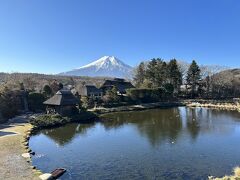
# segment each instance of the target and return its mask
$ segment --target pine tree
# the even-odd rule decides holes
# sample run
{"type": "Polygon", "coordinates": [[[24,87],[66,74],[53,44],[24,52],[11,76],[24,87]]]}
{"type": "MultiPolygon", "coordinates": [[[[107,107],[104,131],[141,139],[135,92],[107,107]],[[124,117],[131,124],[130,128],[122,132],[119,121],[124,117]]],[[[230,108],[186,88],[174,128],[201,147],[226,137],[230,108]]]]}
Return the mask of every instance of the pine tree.
{"type": "Polygon", "coordinates": [[[154,57],[148,64],[146,72],[146,77],[149,83],[150,81],[151,85],[151,88],[155,88],[162,87],[164,84],[166,80],[167,71],[166,70],[167,64],[160,58],[155,59],[154,57]]]}
{"type": "Polygon", "coordinates": [[[142,87],[144,82],[145,76],[145,66],[144,62],[141,62],[136,69],[136,73],[134,79],[134,80],[136,87],[140,88],[141,87],[142,87]]]}
{"type": "Polygon", "coordinates": [[[45,85],[43,89],[43,93],[47,96],[45,97],[50,97],[53,93],[51,87],[49,85],[45,85]]]}
{"type": "Polygon", "coordinates": [[[173,85],[174,89],[174,92],[178,93],[181,83],[182,85],[182,73],[180,72],[180,68],[178,66],[177,61],[176,59],[172,59],[168,64],[167,71],[168,69],[168,75],[169,83],[173,85]]]}
{"type": "Polygon", "coordinates": [[[157,64],[158,64],[157,59],[153,58],[148,64],[147,66],[146,73],[146,77],[151,84],[151,86],[152,88],[157,87],[156,80],[157,68],[156,70],[157,64]]]}
{"type": "Polygon", "coordinates": [[[197,90],[197,86],[199,85],[201,78],[201,74],[200,76],[201,71],[195,60],[193,60],[188,70],[187,75],[186,81],[187,79],[187,84],[191,86],[191,93],[192,99],[195,95],[195,91],[197,90]]]}
{"type": "Polygon", "coordinates": [[[167,66],[166,61],[165,63],[162,59],[158,58],[157,59],[157,64],[155,70],[155,81],[156,87],[161,87],[165,84],[167,72],[166,69],[167,66]]]}

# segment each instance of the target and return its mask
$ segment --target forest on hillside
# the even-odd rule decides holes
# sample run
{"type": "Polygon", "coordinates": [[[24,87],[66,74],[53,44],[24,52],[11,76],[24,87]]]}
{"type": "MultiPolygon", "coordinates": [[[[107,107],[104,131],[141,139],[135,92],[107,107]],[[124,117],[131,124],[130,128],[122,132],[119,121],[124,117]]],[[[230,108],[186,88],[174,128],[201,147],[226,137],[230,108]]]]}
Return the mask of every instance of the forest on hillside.
{"type": "Polygon", "coordinates": [[[23,83],[25,88],[25,89],[33,91],[40,92],[42,91],[45,85],[49,85],[54,82],[62,83],[62,84],[67,86],[68,85],[75,86],[87,84],[92,84],[98,87],[107,79],[110,79],[106,77],[94,77],[96,78],[88,77],[71,76],[51,75],[32,73],[0,73],[0,83],[2,87],[4,86],[9,88],[10,89],[17,89],[19,88],[19,84],[23,83]]]}

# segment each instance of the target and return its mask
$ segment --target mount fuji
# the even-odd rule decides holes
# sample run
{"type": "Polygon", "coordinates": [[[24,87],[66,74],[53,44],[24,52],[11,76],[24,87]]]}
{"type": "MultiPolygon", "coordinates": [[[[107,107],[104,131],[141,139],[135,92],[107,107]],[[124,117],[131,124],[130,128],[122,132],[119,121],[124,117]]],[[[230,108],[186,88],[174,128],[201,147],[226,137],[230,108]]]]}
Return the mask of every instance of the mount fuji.
{"type": "Polygon", "coordinates": [[[129,78],[131,75],[133,68],[130,66],[126,64],[117,58],[113,56],[103,56],[103,57],[89,64],[73,70],[61,73],[59,75],[78,76],[100,77],[110,77],[125,78],[129,78]]]}

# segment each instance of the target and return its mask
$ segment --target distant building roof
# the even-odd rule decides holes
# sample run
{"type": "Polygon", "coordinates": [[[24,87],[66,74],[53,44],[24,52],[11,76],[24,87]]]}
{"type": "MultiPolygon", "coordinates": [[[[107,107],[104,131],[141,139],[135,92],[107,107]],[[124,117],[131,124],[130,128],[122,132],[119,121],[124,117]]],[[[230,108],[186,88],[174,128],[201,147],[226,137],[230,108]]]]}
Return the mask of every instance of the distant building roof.
{"type": "Polygon", "coordinates": [[[81,88],[80,92],[80,95],[86,96],[98,94],[102,93],[102,89],[98,89],[96,86],[92,85],[85,85],[81,88]]]}
{"type": "Polygon", "coordinates": [[[44,102],[45,105],[52,105],[59,106],[63,105],[61,106],[71,105],[75,105],[79,103],[78,99],[72,94],[70,90],[61,90],[59,91],[52,97],[44,102]]]}
{"type": "Polygon", "coordinates": [[[134,88],[134,87],[131,82],[125,81],[124,79],[116,78],[112,80],[106,80],[102,86],[101,85],[101,89],[106,89],[110,88],[114,86],[117,88],[120,93],[126,93],[126,89],[134,88]]]}

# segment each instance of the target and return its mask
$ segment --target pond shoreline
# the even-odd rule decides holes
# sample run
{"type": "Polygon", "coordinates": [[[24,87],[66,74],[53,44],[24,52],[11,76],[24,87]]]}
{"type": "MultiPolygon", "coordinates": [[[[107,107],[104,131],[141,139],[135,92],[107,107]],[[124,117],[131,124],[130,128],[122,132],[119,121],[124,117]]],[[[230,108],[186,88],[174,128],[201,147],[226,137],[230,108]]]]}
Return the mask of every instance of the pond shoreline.
{"type": "Polygon", "coordinates": [[[0,174],[3,179],[16,179],[16,176],[20,180],[32,180],[39,179],[38,176],[41,175],[41,172],[37,170],[31,165],[31,161],[30,157],[23,157],[22,155],[30,152],[28,145],[28,140],[33,127],[29,124],[26,116],[18,116],[14,118],[3,124],[0,124],[0,147],[2,148],[0,152],[0,163],[1,165],[0,170],[0,174]]]}
{"type": "Polygon", "coordinates": [[[192,100],[182,100],[171,102],[166,102],[148,103],[144,103],[135,105],[131,105],[121,106],[110,108],[101,107],[90,109],[87,111],[93,112],[99,115],[116,112],[117,112],[140,111],[150,109],[162,108],[179,107],[184,106],[192,108],[199,107],[207,108],[212,109],[228,110],[233,111],[239,111],[240,113],[240,105],[239,103],[235,103],[232,101],[226,101],[210,100],[194,99],[192,100]]]}
{"type": "Polygon", "coordinates": [[[210,100],[204,100],[198,99],[200,100],[185,100],[184,103],[187,107],[200,107],[212,109],[216,109],[225,110],[236,111],[240,112],[240,104],[238,101],[237,103],[232,101],[226,101],[210,100]]]}
{"type": "MultiPolygon", "coordinates": [[[[140,111],[149,109],[164,108],[174,107],[185,106],[192,108],[199,107],[215,109],[230,110],[239,111],[239,104],[234,104],[231,102],[220,103],[216,101],[204,101],[204,103],[200,100],[182,100],[184,101],[170,102],[166,102],[150,103],[135,105],[123,106],[111,108],[98,108],[87,110],[94,113],[99,117],[101,115],[109,113],[118,112],[136,111],[140,111]]],[[[20,149],[22,154],[23,153],[31,153],[31,150],[29,148],[29,140],[30,136],[38,130],[43,129],[49,127],[41,127],[33,126],[29,123],[28,122],[30,117],[28,115],[26,121],[21,124],[23,125],[18,127],[22,133],[19,141],[21,142],[20,145],[21,147],[16,146],[16,148],[20,149]]],[[[35,177],[43,174],[43,173],[35,167],[31,165],[31,157],[29,158],[25,158],[25,161],[29,168],[27,171],[28,172],[32,170],[33,177],[25,177],[25,179],[33,179],[38,177],[35,177]]],[[[85,122],[90,120],[89,119],[87,120],[82,119],[80,120],[85,122]]],[[[27,173],[25,171],[21,173],[23,174],[27,173]]],[[[19,166],[21,165],[16,165],[16,169],[19,166]]],[[[75,121],[71,121],[67,123],[69,123],[71,123],[75,121]]],[[[61,126],[61,124],[57,124],[59,125],[57,126],[61,126]]],[[[6,138],[11,138],[9,137],[3,137],[6,138]]],[[[10,123],[6,123],[4,124],[8,124],[10,123]]],[[[63,125],[67,124],[65,123],[64,123],[63,125]]],[[[4,125],[3,123],[1,126],[4,125]]],[[[55,126],[50,126],[53,127],[55,126]]],[[[10,155],[12,154],[7,154],[10,155]]]]}
{"type": "MultiPolygon", "coordinates": [[[[134,116],[135,120],[136,121],[127,121],[126,125],[128,122],[131,127],[132,127],[134,123],[138,123],[139,119],[140,121],[142,116],[143,118],[143,114],[146,113],[154,112],[154,113],[158,112],[156,117],[160,117],[165,121],[170,123],[174,121],[172,117],[180,117],[176,115],[179,112],[183,112],[184,115],[186,111],[187,112],[191,115],[192,115],[193,112],[212,113],[216,115],[217,112],[218,113],[222,114],[226,113],[227,115],[232,112],[224,111],[209,110],[205,108],[194,108],[194,109],[182,107],[183,108],[170,108],[164,109],[166,108],[153,110],[148,110],[141,112],[135,112],[125,113],[127,114],[126,116],[124,111],[124,113],[116,113],[118,114],[113,113],[112,116],[113,120],[116,120],[116,123],[114,122],[108,122],[107,121],[106,126],[102,124],[97,123],[96,125],[97,127],[102,126],[103,126],[108,129],[109,128],[116,129],[114,128],[116,124],[117,126],[115,127],[121,127],[121,128],[118,129],[122,129],[122,127],[127,127],[128,126],[123,125],[124,119],[133,118],[134,116]],[[166,115],[162,116],[163,112],[167,112],[166,115]],[[123,121],[121,121],[121,116],[122,118],[123,121]],[[119,115],[120,119],[116,117],[118,117],[119,115]],[[171,112],[175,112],[176,113],[171,113],[171,112]],[[189,110],[184,110],[187,109],[189,110]]],[[[144,123],[140,123],[141,125],[144,124],[148,127],[150,126],[154,126],[158,127],[157,123],[158,122],[153,120],[152,116],[147,116],[143,119],[145,119],[144,123]],[[153,121],[152,122],[148,122],[147,123],[148,119],[153,121]],[[156,124],[156,125],[150,125],[152,124],[156,124]]],[[[205,173],[209,171],[207,170],[202,172],[203,176],[204,177],[208,178],[208,175],[211,175],[212,173],[205,173]]],[[[193,137],[189,137],[193,139],[195,138],[194,134],[196,134],[189,129],[185,129],[188,133],[193,134],[193,137]]],[[[189,120],[190,124],[193,123],[194,126],[198,126],[194,123],[195,120],[192,121],[192,116],[189,116],[190,118],[189,120]]],[[[226,174],[230,174],[231,171],[231,167],[230,169],[226,168],[228,169],[224,171],[226,174]]],[[[172,129],[175,133],[175,130],[178,130],[178,126],[172,126],[172,129]]],[[[37,141],[41,139],[36,138],[38,139],[32,139],[33,141],[31,142],[39,142],[37,141]]],[[[31,147],[36,150],[37,153],[38,149],[37,146],[36,146],[31,147]]],[[[166,127],[170,127],[168,125],[164,123],[165,129],[169,129],[166,127]]],[[[172,144],[170,143],[176,144],[177,141],[174,140],[169,143],[172,144]]],[[[218,118],[217,115],[214,122],[218,122],[218,118]]],[[[194,116],[195,119],[200,121],[202,119],[200,118],[195,118],[194,116]]],[[[233,113],[235,117],[239,117],[240,116],[235,116],[237,112],[233,113]]],[[[164,132],[164,129],[160,129],[160,133],[161,132],[164,132]]],[[[120,143],[122,140],[118,141],[115,138],[116,142],[120,143]]],[[[44,134],[49,134],[45,131],[43,131],[44,134]]],[[[211,168],[216,168],[214,164],[211,168]]],[[[56,139],[51,136],[53,135],[49,135],[50,137],[51,138],[56,139]]],[[[60,132],[64,131],[62,127],[60,132]]],[[[220,173],[219,176],[225,175],[220,173]]],[[[139,128],[139,132],[140,134],[140,130],[143,128],[139,128]]],[[[218,159],[217,155],[214,159],[218,159]]],[[[90,163],[91,162],[91,158],[90,157],[89,162],[90,163]]],[[[74,128],[70,128],[70,130],[72,129],[76,129],[74,128]]],[[[177,123],[179,127],[181,126],[177,123]]],[[[214,175],[218,175],[214,173],[213,173],[214,175]]],[[[192,125],[189,125],[190,128],[191,126],[192,125]]],[[[89,129],[93,129],[95,128],[91,128],[89,129]]],[[[159,131],[155,129],[155,131],[159,131]]],[[[91,134],[93,133],[89,133],[89,135],[91,134]]],[[[119,136],[120,138],[121,140],[121,136],[119,136]]],[[[156,136],[156,133],[152,133],[155,134],[156,136]]],[[[35,163],[34,159],[33,162],[35,163]]],[[[61,164],[61,161],[60,163],[57,164],[61,164]]],[[[37,164],[34,165],[38,166],[37,164]]],[[[72,125],[69,126],[72,127],[72,125]]],[[[197,128],[196,131],[198,131],[197,128]]],[[[168,136],[171,137],[171,136],[172,135],[168,136]]],[[[170,145],[173,146],[175,146],[174,145],[170,145]]],[[[89,160],[85,161],[88,162],[88,161],[89,160]]],[[[40,164],[39,167],[41,167],[40,164]]],[[[72,168],[68,169],[71,170],[71,169],[72,168]]],[[[109,117],[111,116],[110,114],[109,117]]],[[[213,116],[208,116],[211,117],[213,116]]],[[[73,131],[68,131],[71,132],[73,131]]],[[[131,136],[126,136],[129,137],[131,136]]],[[[153,138],[156,139],[158,138],[153,138]]],[[[57,142],[59,141],[58,139],[57,142]]]]}
{"type": "Polygon", "coordinates": [[[148,109],[165,108],[176,107],[185,106],[186,104],[182,101],[177,101],[173,102],[165,102],[149,103],[145,103],[134,105],[120,106],[111,108],[107,108],[101,107],[90,109],[88,111],[96,113],[99,115],[106,114],[106,113],[121,112],[138,111],[146,110],[148,109]]]}

